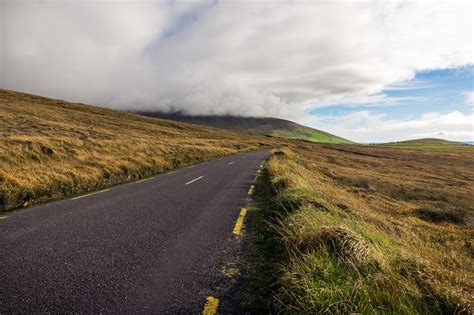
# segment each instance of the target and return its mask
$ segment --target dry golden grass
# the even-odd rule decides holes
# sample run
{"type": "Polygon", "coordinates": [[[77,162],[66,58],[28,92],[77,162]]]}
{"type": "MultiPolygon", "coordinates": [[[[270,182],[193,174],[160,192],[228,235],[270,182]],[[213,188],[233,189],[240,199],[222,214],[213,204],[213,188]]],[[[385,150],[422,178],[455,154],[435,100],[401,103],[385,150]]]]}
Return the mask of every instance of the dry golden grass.
{"type": "Polygon", "coordinates": [[[55,199],[124,182],[226,155],[256,149],[269,143],[267,139],[216,129],[152,118],[80,104],[72,103],[5,90],[0,90],[0,206],[9,209],[55,199]]]}
{"type": "Polygon", "coordinates": [[[273,155],[267,164],[268,182],[273,193],[261,207],[279,213],[272,225],[284,249],[279,264],[278,288],[274,293],[277,310],[285,312],[320,313],[375,312],[434,313],[472,312],[474,277],[473,219],[474,215],[474,148],[445,152],[429,150],[410,150],[399,148],[347,145],[339,146],[300,143],[296,145],[290,145],[273,155]]]}

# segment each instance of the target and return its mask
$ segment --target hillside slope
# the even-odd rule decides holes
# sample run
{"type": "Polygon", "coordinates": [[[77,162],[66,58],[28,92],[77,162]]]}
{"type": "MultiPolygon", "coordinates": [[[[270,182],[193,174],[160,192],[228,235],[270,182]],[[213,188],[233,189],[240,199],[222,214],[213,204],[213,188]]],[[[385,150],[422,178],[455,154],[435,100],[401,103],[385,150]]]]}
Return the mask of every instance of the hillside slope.
{"type": "Polygon", "coordinates": [[[0,90],[0,208],[10,209],[34,203],[56,199],[124,182],[226,155],[248,150],[256,149],[269,143],[270,139],[206,127],[148,117],[81,104],[73,103],[6,90],[0,90]]]}
{"type": "Polygon", "coordinates": [[[315,142],[342,144],[348,144],[353,142],[331,134],[323,131],[301,125],[291,121],[275,118],[237,117],[239,116],[193,116],[178,114],[180,113],[167,114],[156,112],[141,112],[143,115],[192,123],[233,130],[250,134],[265,135],[289,139],[297,139],[315,142]]]}

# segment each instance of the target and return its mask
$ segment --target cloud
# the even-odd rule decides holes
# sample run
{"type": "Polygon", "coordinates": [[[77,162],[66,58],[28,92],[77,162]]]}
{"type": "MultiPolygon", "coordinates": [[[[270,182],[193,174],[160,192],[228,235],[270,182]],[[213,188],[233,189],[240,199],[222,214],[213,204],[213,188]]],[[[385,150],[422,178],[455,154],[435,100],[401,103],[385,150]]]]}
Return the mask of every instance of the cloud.
{"type": "Polygon", "coordinates": [[[379,93],[388,85],[413,78],[418,71],[458,67],[472,63],[472,7],[469,2],[407,1],[232,1],[122,1],[100,0],[92,1],[2,0],[2,35],[0,83],[2,87],[129,110],[182,110],[192,114],[233,114],[290,118],[302,117],[305,109],[341,101],[351,104],[397,101],[379,93]]]}
{"type": "Polygon", "coordinates": [[[466,114],[458,111],[454,111],[445,113],[434,112],[426,113],[418,117],[414,117],[405,119],[398,119],[388,118],[386,114],[377,114],[367,110],[363,110],[340,116],[320,116],[316,115],[308,116],[301,121],[302,123],[320,128],[358,142],[376,142],[393,141],[431,137],[440,138],[457,141],[474,141],[474,113],[466,114]]]}
{"type": "Polygon", "coordinates": [[[311,109],[328,107],[336,105],[343,105],[346,107],[365,107],[378,106],[376,107],[390,106],[417,101],[426,100],[430,97],[422,96],[400,96],[396,97],[387,95],[388,94],[380,93],[378,94],[373,94],[339,95],[335,95],[330,99],[328,99],[324,102],[320,102],[316,100],[310,100],[299,104],[298,106],[303,109],[307,110],[311,109]]]}
{"type": "Polygon", "coordinates": [[[437,87],[431,83],[421,80],[415,78],[409,81],[397,82],[389,84],[385,87],[386,92],[387,91],[407,91],[411,90],[430,89],[437,87]]]}
{"type": "Polygon", "coordinates": [[[474,92],[470,91],[472,92],[466,92],[462,93],[465,98],[465,102],[466,104],[472,106],[470,107],[474,107],[474,92]]]}

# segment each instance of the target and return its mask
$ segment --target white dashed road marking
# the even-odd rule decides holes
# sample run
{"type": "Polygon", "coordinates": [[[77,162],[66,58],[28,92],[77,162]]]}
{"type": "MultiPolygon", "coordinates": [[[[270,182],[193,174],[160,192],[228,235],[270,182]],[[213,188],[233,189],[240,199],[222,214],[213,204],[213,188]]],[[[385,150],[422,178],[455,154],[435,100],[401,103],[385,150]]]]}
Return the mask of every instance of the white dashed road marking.
{"type": "Polygon", "coordinates": [[[194,182],[203,178],[203,176],[201,176],[199,177],[194,179],[184,184],[187,185],[188,185],[194,182]]]}

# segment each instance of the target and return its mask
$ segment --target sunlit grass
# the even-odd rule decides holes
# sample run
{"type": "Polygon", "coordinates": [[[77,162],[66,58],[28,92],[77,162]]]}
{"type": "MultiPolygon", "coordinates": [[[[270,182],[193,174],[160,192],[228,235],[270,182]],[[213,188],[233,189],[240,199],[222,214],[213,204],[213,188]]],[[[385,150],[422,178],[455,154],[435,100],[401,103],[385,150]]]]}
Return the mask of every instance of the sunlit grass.
{"type": "Polygon", "coordinates": [[[227,131],[129,114],[117,111],[45,98],[11,91],[0,90],[0,206],[10,209],[39,202],[52,200],[148,176],[230,154],[256,149],[268,144],[269,140],[227,131]]]}
{"type": "MultiPolygon", "coordinates": [[[[269,281],[264,273],[248,280],[273,300],[264,311],[291,313],[459,313],[472,311],[472,286],[474,275],[472,243],[473,189],[472,181],[474,169],[468,167],[473,163],[473,157],[463,152],[445,154],[421,152],[417,155],[399,148],[394,149],[353,146],[337,147],[306,144],[275,151],[266,165],[266,174],[258,187],[259,205],[265,215],[265,220],[257,221],[257,238],[264,236],[266,242],[254,243],[254,254],[249,263],[251,269],[276,269],[269,281]],[[427,212],[421,217],[418,209],[451,209],[447,211],[427,212]],[[257,284],[275,283],[272,289],[263,288],[257,284]],[[457,187],[451,187],[450,182],[457,182],[457,187]],[[460,221],[459,210],[463,213],[460,221]],[[417,189],[422,182],[422,190],[417,189]]],[[[262,302],[248,304],[249,310],[260,307],[262,302]]]]}

